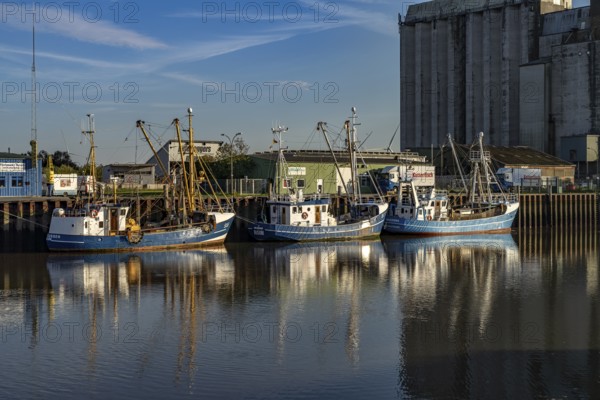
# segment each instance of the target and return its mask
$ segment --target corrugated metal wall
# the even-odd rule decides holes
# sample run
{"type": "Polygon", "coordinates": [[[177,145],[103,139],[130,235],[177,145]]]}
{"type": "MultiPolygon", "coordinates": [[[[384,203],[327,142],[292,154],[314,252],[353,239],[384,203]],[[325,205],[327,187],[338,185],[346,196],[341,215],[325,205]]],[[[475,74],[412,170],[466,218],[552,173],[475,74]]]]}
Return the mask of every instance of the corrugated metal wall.
{"type": "Polygon", "coordinates": [[[42,163],[40,159],[38,162],[38,168],[32,168],[33,163],[31,159],[0,159],[0,197],[15,197],[38,196],[42,196],[42,163]]]}

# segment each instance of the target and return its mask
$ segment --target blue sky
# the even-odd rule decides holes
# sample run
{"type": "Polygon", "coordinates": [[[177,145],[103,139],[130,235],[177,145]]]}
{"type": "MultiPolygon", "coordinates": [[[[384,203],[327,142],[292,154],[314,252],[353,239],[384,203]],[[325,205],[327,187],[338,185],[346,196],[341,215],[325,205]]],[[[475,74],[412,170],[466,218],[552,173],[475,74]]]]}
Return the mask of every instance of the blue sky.
{"type": "MultiPolygon", "coordinates": [[[[174,137],[174,130],[166,128],[174,118],[185,119],[187,107],[193,107],[195,136],[208,140],[222,140],[221,133],[231,135],[241,131],[252,152],[267,150],[273,139],[269,129],[277,124],[288,126],[287,142],[291,148],[325,148],[322,139],[313,133],[317,121],[327,121],[335,131],[350,114],[350,107],[357,106],[366,149],[387,148],[399,122],[399,43],[397,14],[415,2],[377,0],[313,1],[296,0],[288,1],[114,1],[98,0],[65,2],[0,2],[0,74],[2,78],[2,101],[0,105],[0,151],[27,152],[31,135],[31,42],[32,10],[36,9],[36,70],[40,90],[37,108],[37,132],[40,149],[69,151],[76,162],[83,163],[89,147],[80,132],[86,114],[94,113],[99,163],[145,162],[151,154],[135,128],[135,120],[143,119],[163,142],[174,137]]],[[[587,0],[574,1],[574,6],[590,4],[587,0]]],[[[397,136],[393,148],[398,150],[397,136]]]]}

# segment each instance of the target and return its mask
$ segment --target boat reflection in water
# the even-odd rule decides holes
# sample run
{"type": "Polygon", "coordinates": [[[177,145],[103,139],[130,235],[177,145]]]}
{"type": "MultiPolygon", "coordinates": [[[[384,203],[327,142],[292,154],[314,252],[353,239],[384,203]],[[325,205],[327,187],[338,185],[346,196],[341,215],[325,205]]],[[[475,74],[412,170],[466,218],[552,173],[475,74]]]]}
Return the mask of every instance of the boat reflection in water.
{"type": "Polygon", "coordinates": [[[193,277],[199,275],[208,273],[217,276],[231,267],[231,262],[223,245],[203,250],[164,252],[142,252],[138,254],[109,253],[48,255],[47,266],[53,289],[59,296],[59,300],[65,300],[65,297],[94,296],[99,298],[126,299],[133,295],[139,296],[141,287],[168,282],[175,276],[193,277]]]}
{"type": "Polygon", "coordinates": [[[214,249],[139,254],[45,255],[38,260],[15,255],[0,270],[0,301],[6,312],[1,314],[3,360],[14,367],[5,370],[2,382],[7,391],[28,398],[57,394],[42,389],[61,387],[61,398],[78,398],[77,394],[90,393],[95,397],[187,398],[191,397],[296,399],[301,398],[513,398],[558,397],[597,398],[600,361],[600,322],[597,237],[564,234],[546,242],[535,236],[519,236],[519,247],[510,235],[415,238],[388,236],[372,241],[301,243],[229,243],[214,249]]]}
{"type": "MultiPolygon", "coordinates": [[[[577,254],[567,249],[546,247],[540,258],[532,259],[521,256],[528,249],[519,249],[510,235],[491,235],[459,238],[421,239],[386,242],[390,266],[400,266],[398,291],[401,305],[400,360],[399,386],[406,396],[422,398],[474,398],[597,397],[597,371],[600,364],[599,340],[600,318],[597,306],[597,281],[595,294],[590,298],[586,277],[590,277],[589,264],[581,263],[577,254]]],[[[596,263],[592,269],[597,271],[597,252],[595,243],[592,248],[596,263]]]]}
{"type": "MultiPolygon", "coordinates": [[[[54,290],[58,292],[54,320],[81,318],[75,322],[84,326],[89,319],[95,330],[104,332],[104,339],[87,344],[88,364],[98,366],[104,357],[113,357],[120,373],[134,376],[145,383],[137,388],[138,394],[153,389],[158,375],[162,381],[175,382],[175,393],[203,384],[196,392],[205,392],[211,397],[235,397],[235,393],[255,393],[259,397],[287,398],[303,390],[312,391],[324,371],[334,372],[349,383],[339,391],[349,394],[356,390],[366,390],[365,380],[349,380],[355,369],[379,360],[369,354],[359,357],[361,347],[381,342],[379,337],[363,334],[372,329],[364,318],[366,303],[375,311],[373,296],[381,296],[383,307],[395,307],[386,291],[380,292],[375,277],[388,275],[385,251],[380,240],[316,244],[240,243],[229,245],[216,252],[201,251],[157,253],[49,256],[48,269],[54,290]],[[114,355],[114,340],[128,342],[114,355]],[[292,383],[288,377],[291,372],[295,377],[292,383]]],[[[121,382],[111,382],[115,391],[121,382]]],[[[395,390],[393,385],[387,385],[385,391],[395,390]]],[[[394,330],[389,330],[389,339],[393,340],[394,330]]],[[[390,367],[398,362],[392,357],[390,367]]]]}

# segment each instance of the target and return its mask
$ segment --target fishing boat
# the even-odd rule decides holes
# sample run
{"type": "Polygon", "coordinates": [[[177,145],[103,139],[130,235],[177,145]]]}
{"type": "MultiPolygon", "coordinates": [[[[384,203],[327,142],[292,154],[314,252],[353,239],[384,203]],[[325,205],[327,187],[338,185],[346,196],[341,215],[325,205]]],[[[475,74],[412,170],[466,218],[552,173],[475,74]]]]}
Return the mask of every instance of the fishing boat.
{"type": "MultiPolygon", "coordinates": [[[[141,217],[133,218],[130,205],[118,203],[115,192],[112,202],[95,198],[96,191],[86,199],[77,199],[74,207],[68,209],[58,208],[53,211],[46,241],[48,249],[52,251],[71,251],[114,252],[196,247],[220,243],[224,241],[235,217],[231,204],[222,205],[220,201],[214,201],[211,209],[206,206],[204,198],[208,194],[200,191],[207,186],[213,189],[209,180],[205,182],[197,178],[207,176],[203,171],[196,171],[195,165],[197,157],[193,143],[192,112],[191,107],[188,111],[189,125],[189,136],[188,153],[184,155],[184,147],[182,142],[178,119],[174,120],[178,139],[181,158],[181,164],[172,177],[167,173],[150,141],[145,129],[143,121],[138,121],[137,126],[143,133],[168,180],[166,184],[170,199],[163,202],[171,204],[162,221],[140,223],[141,217]],[[185,155],[189,161],[186,169],[185,155]]],[[[85,132],[89,136],[91,147],[89,158],[93,183],[95,183],[95,148],[93,140],[93,115],[89,115],[89,130],[85,132]]],[[[212,197],[216,198],[215,190],[212,190],[212,197]]]]}
{"type": "Polygon", "coordinates": [[[278,145],[277,171],[275,179],[276,187],[271,196],[266,202],[258,220],[249,222],[248,230],[251,237],[259,241],[296,241],[341,240],[380,236],[388,206],[381,198],[376,202],[364,202],[361,198],[357,169],[357,147],[356,110],[353,106],[351,119],[345,122],[349,157],[351,165],[351,177],[349,183],[345,182],[329,140],[327,139],[326,124],[321,122],[317,126],[323,133],[334,159],[337,171],[343,183],[348,200],[348,212],[336,214],[330,196],[320,193],[305,195],[288,175],[288,169],[284,154],[283,133],[287,132],[287,128],[281,127],[272,129],[278,145]]]}
{"type": "Polygon", "coordinates": [[[480,133],[470,149],[470,175],[466,176],[461,169],[453,140],[449,135],[449,143],[459,171],[464,192],[454,197],[461,200],[465,193],[465,200],[458,204],[452,204],[451,199],[446,191],[437,191],[433,188],[418,187],[412,182],[402,182],[399,187],[396,203],[391,205],[384,225],[384,231],[390,233],[420,235],[441,235],[509,232],[519,207],[518,199],[514,195],[502,192],[491,167],[490,152],[483,149],[483,133],[480,133]]]}

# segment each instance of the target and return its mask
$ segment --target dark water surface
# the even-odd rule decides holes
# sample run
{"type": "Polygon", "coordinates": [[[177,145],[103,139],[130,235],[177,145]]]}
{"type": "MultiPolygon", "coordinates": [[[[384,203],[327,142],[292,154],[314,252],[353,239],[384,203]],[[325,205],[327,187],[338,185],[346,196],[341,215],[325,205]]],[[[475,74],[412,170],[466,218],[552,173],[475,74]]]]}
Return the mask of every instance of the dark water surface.
{"type": "Polygon", "coordinates": [[[58,255],[43,252],[43,233],[20,225],[18,229],[0,231],[0,357],[3,367],[0,376],[0,398],[32,399],[129,398],[335,399],[456,398],[600,398],[600,326],[598,237],[595,232],[564,231],[422,239],[387,237],[375,241],[308,244],[231,243],[207,250],[97,255],[58,255]]]}

